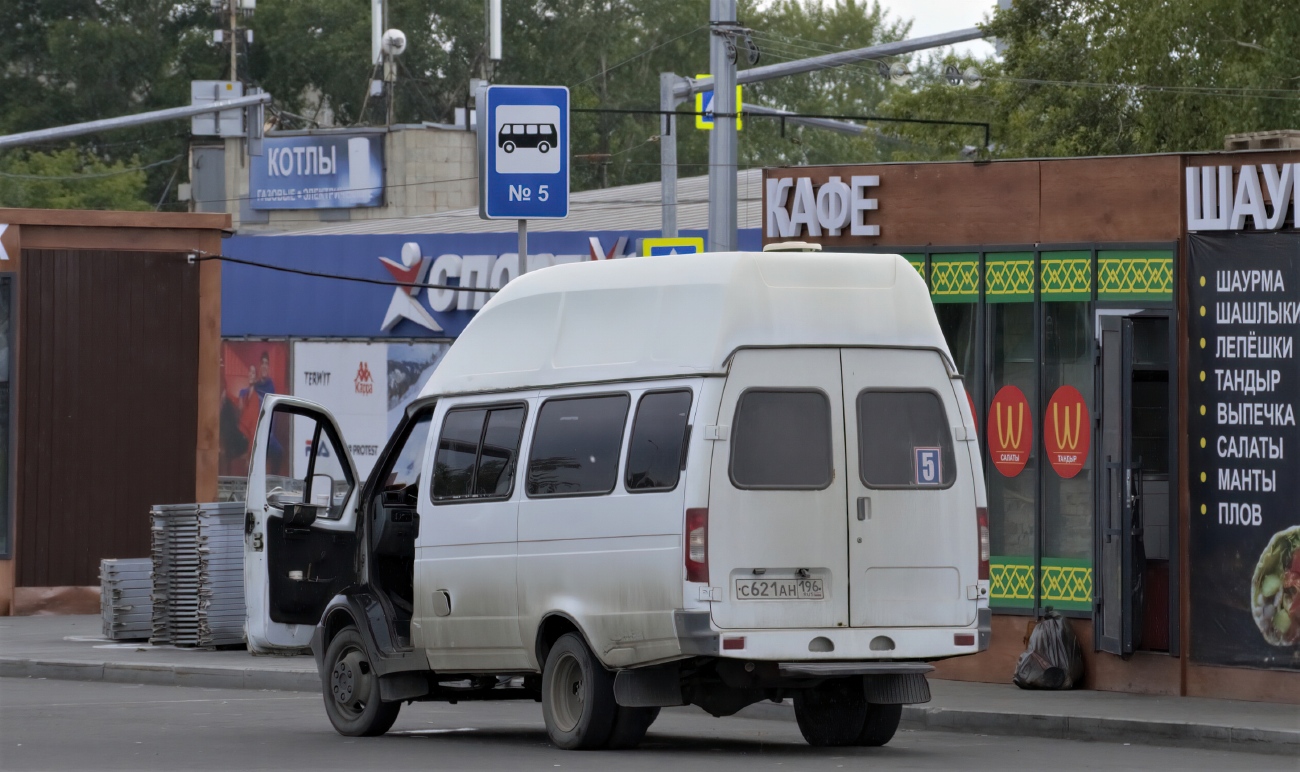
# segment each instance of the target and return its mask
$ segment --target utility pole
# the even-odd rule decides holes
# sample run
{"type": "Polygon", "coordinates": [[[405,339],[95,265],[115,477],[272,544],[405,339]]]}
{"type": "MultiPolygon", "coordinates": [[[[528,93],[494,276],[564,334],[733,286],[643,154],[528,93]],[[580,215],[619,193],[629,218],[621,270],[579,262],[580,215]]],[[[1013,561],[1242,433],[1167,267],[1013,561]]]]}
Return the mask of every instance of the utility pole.
{"type": "Polygon", "coordinates": [[[239,0],[229,0],[229,16],[230,56],[230,82],[237,82],[237,49],[238,45],[237,38],[237,24],[238,4],[239,0]]]}
{"type": "MultiPolygon", "coordinates": [[[[709,182],[709,234],[708,247],[709,251],[734,250],[736,243],[736,143],[735,88],[737,84],[746,84],[940,47],[983,38],[981,29],[973,28],[833,53],[736,72],[734,35],[745,31],[736,24],[735,0],[711,0],[711,37],[710,46],[711,78],[692,79],[662,72],[660,110],[673,111],[683,101],[701,91],[714,90],[714,128],[710,135],[709,182]]],[[[676,154],[675,133],[668,135],[672,115],[661,123],[661,173],[663,181],[663,233],[664,237],[676,235],[676,154]]],[[[807,125],[819,125],[816,118],[799,121],[807,125]]]]}
{"type": "Polygon", "coordinates": [[[661,198],[662,236],[666,238],[678,237],[677,218],[677,123],[674,111],[683,100],[674,95],[674,89],[683,78],[672,73],[660,73],[660,112],[661,126],[660,139],[661,161],[661,198]]]}
{"type": "Polygon", "coordinates": [[[737,170],[736,89],[736,49],[731,36],[738,27],[736,20],[736,0],[710,0],[710,65],[714,83],[713,96],[713,127],[709,139],[709,219],[707,251],[735,251],[737,244],[736,174],[737,170]]]}

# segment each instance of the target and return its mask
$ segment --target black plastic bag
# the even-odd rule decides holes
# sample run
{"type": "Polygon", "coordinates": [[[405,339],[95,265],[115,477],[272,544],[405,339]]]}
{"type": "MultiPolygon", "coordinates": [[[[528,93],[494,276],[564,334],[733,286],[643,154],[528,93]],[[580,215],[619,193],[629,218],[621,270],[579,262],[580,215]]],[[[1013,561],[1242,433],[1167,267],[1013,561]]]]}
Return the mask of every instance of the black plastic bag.
{"type": "Polygon", "coordinates": [[[1020,656],[1012,681],[1022,689],[1070,689],[1081,682],[1084,672],[1082,649],[1077,638],[1068,624],[1059,614],[1048,606],[1045,616],[1034,628],[1029,639],[1027,651],[1020,656]]]}

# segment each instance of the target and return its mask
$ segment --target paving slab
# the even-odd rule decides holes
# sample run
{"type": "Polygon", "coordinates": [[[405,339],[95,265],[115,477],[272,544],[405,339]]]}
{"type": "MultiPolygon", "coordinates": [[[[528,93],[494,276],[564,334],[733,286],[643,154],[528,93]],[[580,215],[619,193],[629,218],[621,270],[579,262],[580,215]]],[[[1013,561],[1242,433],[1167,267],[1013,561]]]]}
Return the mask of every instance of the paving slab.
{"type": "MultiPolygon", "coordinates": [[[[1300,705],[1086,691],[1049,692],[1021,690],[1011,685],[931,680],[932,702],[904,708],[903,726],[907,728],[1004,735],[1240,750],[1300,757],[1300,705]]],[[[0,677],[27,677],[218,688],[320,691],[319,679],[312,657],[254,657],[243,649],[204,650],[140,643],[116,643],[102,639],[99,616],[35,616],[31,617],[0,617],[0,677]]],[[[748,707],[740,714],[746,717],[793,721],[793,707],[788,700],[781,704],[765,703],[748,707]]]]}

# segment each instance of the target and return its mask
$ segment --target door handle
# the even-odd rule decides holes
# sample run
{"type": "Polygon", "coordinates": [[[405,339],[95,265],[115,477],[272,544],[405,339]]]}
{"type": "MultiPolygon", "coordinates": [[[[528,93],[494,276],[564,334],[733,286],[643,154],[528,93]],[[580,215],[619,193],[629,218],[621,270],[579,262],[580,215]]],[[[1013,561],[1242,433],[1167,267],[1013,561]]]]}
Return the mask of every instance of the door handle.
{"type": "Polygon", "coordinates": [[[857,519],[860,521],[864,521],[871,518],[871,502],[869,497],[859,497],[857,501],[857,519]]]}

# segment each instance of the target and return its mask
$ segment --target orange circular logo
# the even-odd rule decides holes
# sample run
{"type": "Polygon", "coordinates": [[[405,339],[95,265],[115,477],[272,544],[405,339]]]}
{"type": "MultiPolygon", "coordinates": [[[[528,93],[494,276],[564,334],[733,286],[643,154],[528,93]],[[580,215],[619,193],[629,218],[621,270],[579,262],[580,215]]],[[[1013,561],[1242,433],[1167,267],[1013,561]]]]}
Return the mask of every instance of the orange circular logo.
{"type": "Polygon", "coordinates": [[[1005,477],[1016,477],[1028,462],[1032,446],[1033,428],[1031,411],[1024,393],[1015,386],[1007,385],[997,392],[990,407],[986,439],[991,459],[996,469],[1005,477]]]}
{"type": "Polygon", "coordinates": [[[1083,468],[1090,446],[1090,415],[1082,394],[1074,386],[1064,385],[1057,389],[1048,403],[1044,416],[1044,448],[1047,459],[1060,477],[1068,479],[1076,476],[1083,468]]]}

